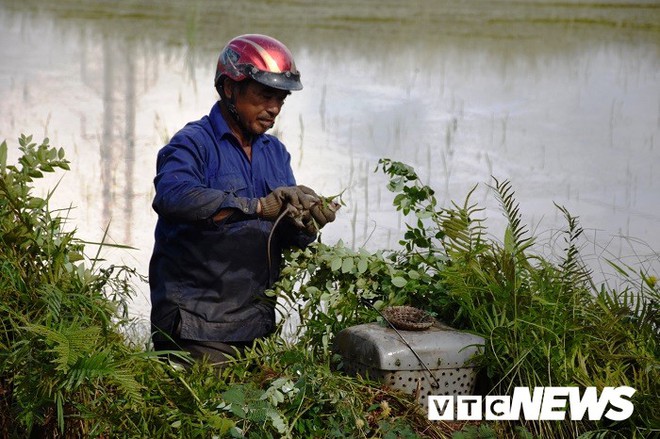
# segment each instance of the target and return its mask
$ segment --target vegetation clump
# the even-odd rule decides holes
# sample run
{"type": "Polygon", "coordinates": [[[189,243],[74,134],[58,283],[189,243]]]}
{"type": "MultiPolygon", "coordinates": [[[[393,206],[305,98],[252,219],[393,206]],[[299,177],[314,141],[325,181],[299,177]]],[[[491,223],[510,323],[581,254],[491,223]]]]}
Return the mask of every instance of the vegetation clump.
{"type": "Polygon", "coordinates": [[[632,401],[636,410],[631,418],[621,422],[584,420],[546,421],[526,420],[493,424],[498,437],[511,437],[525,432],[536,437],[644,437],[659,432],[660,388],[659,304],[660,289],[653,275],[612,261],[607,261],[618,270],[622,287],[595,286],[590,272],[580,259],[579,248],[583,231],[577,219],[561,206],[557,206],[566,219],[567,227],[562,233],[562,257],[552,260],[534,253],[534,239],[524,227],[510,182],[494,180],[492,189],[498,198],[508,225],[501,241],[489,236],[481,208],[470,201],[470,193],[463,204],[440,208],[432,188],[421,183],[413,168],[403,163],[382,159],[378,166],[389,178],[388,188],[395,193],[393,206],[413,220],[406,227],[401,250],[372,254],[363,251],[354,252],[341,245],[329,246],[319,244],[293,254],[280,282],[279,294],[287,296],[301,318],[298,337],[321,353],[326,353],[333,334],[352,325],[377,319],[379,314],[363,304],[366,300],[379,308],[388,305],[412,305],[430,312],[448,325],[483,336],[486,342],[480,355],[475,359],[480,369],[482,394],[510,395],[515,387],[579,386],[597,388],[627,386],[637,389],[632,401]]]}
{"type": "MultiPolygon", "coordinates": [[[[282,277],[272,292],[284,317],[295,314],[301,323],[284,335],[287,318],[276,335],[260,342],[222,370],[200,361],[183,367],[139,346],[124,335],[130,322],[125,308],[137,273],[129,267],[104,266],[98,254],[87,256],[88,244],[66,229],[68,210],[50,211],[51,190],[43,199],[33,194],[35,180],[57,169],[69,169],[63,150],[22,136],[19,140],[20,157],[16,165],[7,164],[7,143],[0,145],[0,413],[0,437],[165,437],[377,437],[390,438],[439,437],[645,437],[658,429],[659,393],[658,305],[660,290],[653,276],[616,263],[625,286],[619,289],[594,285],[589,272],[580,261],[578,246],[582,231],[576,219],[559,206],[567,221],[562,258],[554,262],[533,253],[534,240],[523,226],[510,183],[495,181],[493,186],[509,224],[501,243],[489,237],[480,209],[467,198],[463,204],[441,209],[431,188],[421,184],[412,167],[384,159],[378,167],[388,175],[396,209],[415,219],[406,228],[399,250],[351,251],[340,242],[331,246],[319,243],[287,255],[282,277]],[[470,424],[431,422],[411,398],[377,383],[344,375],[332,351],[333,336],[344,327],[379,319],[376,309],[401,303],[423,308],[450,325],[484,336],[486,343],[476,361],[481,374],[481,392],[506,395],[516,386],[630,386],[635,388],[633,417],[625,421],[533,421],[470,424]]],[[[170,354],[182,364],[190,359],[181,352],[170,354]]]]}

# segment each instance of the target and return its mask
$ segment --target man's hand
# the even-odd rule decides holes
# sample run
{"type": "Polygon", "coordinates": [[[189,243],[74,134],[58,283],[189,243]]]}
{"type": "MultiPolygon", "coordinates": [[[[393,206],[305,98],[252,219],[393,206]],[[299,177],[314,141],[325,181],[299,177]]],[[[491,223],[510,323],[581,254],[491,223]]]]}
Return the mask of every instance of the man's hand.
{"type": "Polygon", "coordinates": [[[302,218],[302,222],[304,225],[304,230],[309,234],[314,234],[328,223],[334,221],[336,217],[335,214],[339,207],[338,203],[328,202],[320,197],[310,188],[300,185],[299,188],[306,194],[318,200],[311,205],[309,212],[305,212],[302,218]]]}
{"type": "Polygon", "coordinates": [[[298,212],[308,211],[316,203],[320,201],[318,197],[307,192],[302,188],[309,189],[302,186],[290,186],[277,188],[265,197],[258,199],[261,206],[260,216],[266,220],[275,221],[290,203],[298,212]]]}
{"type": "Polygon", "coordinates": [[[328,223],[334,221],[336,217],[335,213],[339,207],[339,205],[332,203],[319,203],[312,206],[310,210],[312,216],[318,225],[319,229],[323,227],[328,223]]]}
{"type": "Polygon", "coordinates": [[[232,209],[222,209],[213,216],[212,219],[214,222],[218,222],[228,217],[232,214],[234,210],[232,209]]]}

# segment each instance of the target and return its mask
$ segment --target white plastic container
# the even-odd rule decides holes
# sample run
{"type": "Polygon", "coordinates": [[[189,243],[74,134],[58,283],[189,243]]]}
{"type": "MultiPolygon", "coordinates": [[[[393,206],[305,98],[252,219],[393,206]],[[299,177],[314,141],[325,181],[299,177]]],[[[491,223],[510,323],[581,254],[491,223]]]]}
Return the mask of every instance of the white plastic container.
{"type": "Polygon", "coordinates": [[[420,331],[397,330],[410,346],[405,344],[395,330],[377,323],[369,323],[348,328],[340,332],[335,339],[333,350],[342,357],[342,369],[348,374],[361,376],[384,383],[391,388],[413,395],[419,403],[425,406],[428,395],[469,395],[474,391],[476,372],[471,360],[484,344],[484,338],[449,328],[435,325],[428,329],[420,331]],[[418,360],[417,355],[423,361],[424,365],[418,360]]]}

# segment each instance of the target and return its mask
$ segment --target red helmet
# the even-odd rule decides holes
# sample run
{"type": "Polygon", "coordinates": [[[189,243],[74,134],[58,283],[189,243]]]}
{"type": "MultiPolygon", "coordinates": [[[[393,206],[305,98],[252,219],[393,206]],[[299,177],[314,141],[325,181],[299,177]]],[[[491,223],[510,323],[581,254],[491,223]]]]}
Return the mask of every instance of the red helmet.
{"type": "Polygon", "coordinates": [[[240,81],[249,78],[267,86],[288,91],[301,90],[302,86],[299,73],[295,65],[292,55],[285,45],[272,37],[256,34],[247,34],[233,38],[225,47],[219,56],[215,78],[215,85],[217,89],[224,75],[236,81],[240,81]]]}

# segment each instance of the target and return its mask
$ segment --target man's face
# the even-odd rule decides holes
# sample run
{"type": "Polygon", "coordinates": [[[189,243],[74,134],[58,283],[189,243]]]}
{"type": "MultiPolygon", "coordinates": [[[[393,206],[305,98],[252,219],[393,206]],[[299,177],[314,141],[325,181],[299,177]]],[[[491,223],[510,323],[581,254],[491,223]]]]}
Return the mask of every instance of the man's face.
{"type": "Polygon", "coordinates": [[[275,119],[279,113],[286,98],[291,92],[272,88],[250,80],[246,84],[242,84],[232,90],[236,93],[235,100],[235,106],[245,130],[254,135],[259,135],[264,133],[274,125],[275,119]]]}

